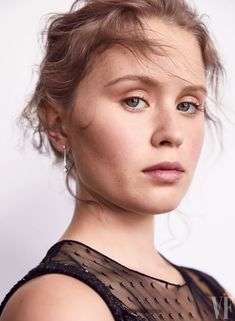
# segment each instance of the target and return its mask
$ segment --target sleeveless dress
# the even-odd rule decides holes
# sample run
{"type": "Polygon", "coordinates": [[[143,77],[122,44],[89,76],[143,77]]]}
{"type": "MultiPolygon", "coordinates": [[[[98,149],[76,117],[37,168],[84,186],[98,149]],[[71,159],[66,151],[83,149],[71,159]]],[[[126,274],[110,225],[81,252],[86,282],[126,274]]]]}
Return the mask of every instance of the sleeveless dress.
{"type": "Polygon", "coordinates": [[[185,280],[184,284],[174,284],[145,274],[126,267],[100,252],[81,242],[72,240],[62,240],[54,244],[49,250],[41,262],[12,287],[5,297],[0,307],[0,315],[9,299],[18,288],[28,281],[40,275],[51,273],[59,273],[67,275],[84,282],[99,294],[103,299],[109,308],[115,321],[156,321],[161,320],[170,321],[174,320],[199,321],[203,320],[210,321],[224,320],[235,321],[235,307],[230,298],[225,295],[224,289],[213,277],[206,273],[195,269],[174,264],[167,259],[160,253],[162,257],[179,271],[185,280]]]}

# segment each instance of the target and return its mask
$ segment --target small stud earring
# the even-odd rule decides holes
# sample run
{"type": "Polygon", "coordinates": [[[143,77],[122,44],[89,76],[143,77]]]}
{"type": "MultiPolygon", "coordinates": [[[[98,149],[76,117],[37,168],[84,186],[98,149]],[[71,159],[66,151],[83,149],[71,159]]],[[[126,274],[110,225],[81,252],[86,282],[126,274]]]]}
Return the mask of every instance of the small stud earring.
{"type": "Polygon", "coordinates": [[[64,172],[67,173],[68,173],[68,167],[67,160],[66,145],[63,145],[63,153],[64,157],[63,161],[64,167],[64,172]]]}

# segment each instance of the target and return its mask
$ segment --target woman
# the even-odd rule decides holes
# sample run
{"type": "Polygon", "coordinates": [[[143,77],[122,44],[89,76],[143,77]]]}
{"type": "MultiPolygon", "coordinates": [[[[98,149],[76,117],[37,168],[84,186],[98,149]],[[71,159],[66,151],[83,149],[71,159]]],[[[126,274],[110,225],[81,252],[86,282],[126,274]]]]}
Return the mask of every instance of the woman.
{"type": "Polygon", "coordinates": [[[38,119],[37,130],[41,138],[40,150],[47,137],[57,160],[63,159],[68,182],[69,177],[76,179],[76,203],[72,221],[58,242],[51,247],[43,260],[12,288],[3,301],[0,309],[1,321],[40,320],[56,321],[115,320],[212,320],[235,319],[234,305],[223,287],[210,275],[195,269],[176,265],[167,260],[154,246],[154,215],[168,212],[177,208],[191,183],[203,144],[205,122],[213,119],[210,115],[206,105],[207,91],[213,88],[216,94],[218,76],[223,69],[207,30],[193,11],[182,0],[89,0],[80,8],[76,8],[77,0],[69,13],[55,17],[48,30],[46,53],[41,66],[38,83],[32,99],[21,116],[31,121],[38,119]]]}

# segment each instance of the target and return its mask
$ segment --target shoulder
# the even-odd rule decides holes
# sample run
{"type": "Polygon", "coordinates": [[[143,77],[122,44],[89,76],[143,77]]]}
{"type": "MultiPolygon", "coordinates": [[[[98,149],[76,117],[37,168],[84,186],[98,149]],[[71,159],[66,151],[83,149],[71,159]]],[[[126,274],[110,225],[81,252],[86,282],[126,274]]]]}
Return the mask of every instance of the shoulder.
{"type": "Polygon", "coordinates": [[[209,295],[215,295],[219,296],[222,295],[227,294],[227,292],[224,287],[218,280],[216,277],[209,273],[196,268],[188,267],[180,267],[184,269],[184,270],[197,285],[200,288],[209,295]]]}
{"type": "Polygon", "coordinates": [[[217,286],[218,288],[223,289],[222,285],[221,285],[215,277],[211,274],[202,270],[190,267],[184,267],[189,274],[195,278],[196,276],[197,280],[206,282],[210,284],[211,285],[217,286]]]}
{"type": "Polygon", "coordinates": [[[0,318],[0,321],[32,321],[32,315],[34,321],[63,321],[67,320],[74,321],[85,321],[89,320],[100,321],[115,321],[110,310],[99,294],[85,283],[66,275],[53,273],[40,276],[29,281],[19,288],[12,296],[6,305],[0,318]]]}

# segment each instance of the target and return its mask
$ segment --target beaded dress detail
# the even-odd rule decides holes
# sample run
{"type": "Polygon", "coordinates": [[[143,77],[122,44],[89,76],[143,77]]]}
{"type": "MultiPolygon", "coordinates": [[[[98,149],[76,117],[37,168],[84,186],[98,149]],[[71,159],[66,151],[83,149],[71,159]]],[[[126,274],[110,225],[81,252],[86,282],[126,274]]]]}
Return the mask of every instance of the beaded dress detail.
{"type": "Polygon", "coordinates": [[[176,320],[197,321],[216,321],[225,320],[225,313],[227,312],[227,316],[226,320],[235,321],[235,308],[230,298],[226,297],[229,310],[225,312],[223,308],[224,294],[224,289],[213,277],[206,273],[192,268],[180,266],[173,263],[160,254],[163,258],[176,268],[183,276],[185,283],[181,285],[174,284],[145,274],[126,267],[87,245],[81,242],[72,240],[63,240],[56,243],[50,248],[40,264],[28,272],[8,293],[5,297],[0,307],[0,316],[4,307],[11,296],[19,287],[29,280],[43,274],[54,273],[59,273],[68,275],[84,282],[99,294],[103,299],[111,311],[115,321],[159,321],[163,320],[168,321],[176,320]]]}

